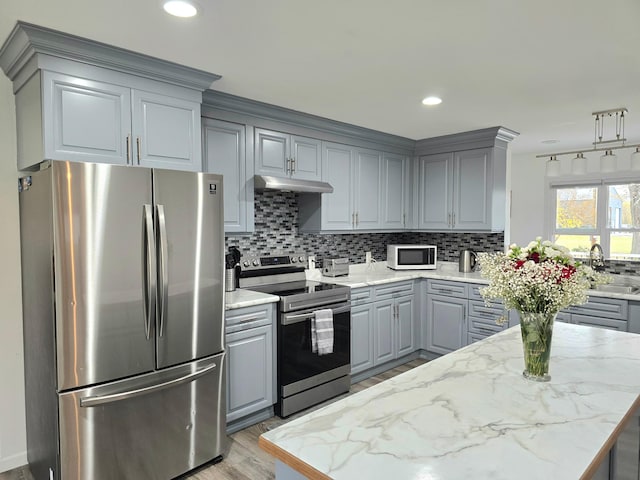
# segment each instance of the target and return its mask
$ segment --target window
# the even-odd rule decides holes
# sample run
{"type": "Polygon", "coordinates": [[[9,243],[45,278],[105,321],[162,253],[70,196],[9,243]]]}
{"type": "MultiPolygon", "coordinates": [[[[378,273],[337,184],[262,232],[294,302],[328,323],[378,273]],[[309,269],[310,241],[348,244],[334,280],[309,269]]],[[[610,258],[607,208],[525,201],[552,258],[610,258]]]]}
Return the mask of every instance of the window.
{"type": "Polygon", "coordinates": [[[553,200],[552,231],[551,237],[555,242],[568,248],[577,257],[587,258],[593,244],[600,243],[607,258],[618,260],[640,260],[640,183],[631,183],[594,181],[594,184],[582,185],[551,185],[551,191],[553,200]]]}

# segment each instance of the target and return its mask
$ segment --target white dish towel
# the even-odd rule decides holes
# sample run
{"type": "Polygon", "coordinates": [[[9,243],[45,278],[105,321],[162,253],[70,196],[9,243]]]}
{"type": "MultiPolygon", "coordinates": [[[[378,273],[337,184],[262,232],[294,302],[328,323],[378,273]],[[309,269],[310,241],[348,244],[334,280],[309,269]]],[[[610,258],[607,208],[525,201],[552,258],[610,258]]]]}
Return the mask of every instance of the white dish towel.
{"type": "Polygon", "coordinates": [[[323,309],[314,312],[311,323],[312,352],[321,355],[333,353],[334,334],[333,323],[333,313],[331,309],[323,309]]]}

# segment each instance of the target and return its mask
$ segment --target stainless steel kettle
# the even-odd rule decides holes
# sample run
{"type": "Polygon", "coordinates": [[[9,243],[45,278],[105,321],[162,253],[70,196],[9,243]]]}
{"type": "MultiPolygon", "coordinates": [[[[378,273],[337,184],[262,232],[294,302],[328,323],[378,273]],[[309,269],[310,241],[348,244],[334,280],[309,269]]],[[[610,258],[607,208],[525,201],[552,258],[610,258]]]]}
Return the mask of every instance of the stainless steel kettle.
{"type": "Polygon", "coordinates": [[[459,254],[459,272],[466,273],[472,272],[475,268],[477,263],[477,256],[475,252],[471,250],[462,250],[459,254]]]}

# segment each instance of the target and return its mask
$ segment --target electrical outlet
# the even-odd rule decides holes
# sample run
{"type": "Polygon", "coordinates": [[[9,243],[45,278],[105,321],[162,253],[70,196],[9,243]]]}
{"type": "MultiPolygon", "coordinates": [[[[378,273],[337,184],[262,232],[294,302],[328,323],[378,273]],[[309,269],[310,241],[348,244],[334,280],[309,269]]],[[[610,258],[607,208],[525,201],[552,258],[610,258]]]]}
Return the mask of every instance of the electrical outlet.
{"type": "Polygon", "coordinates": [[[365,257],[366,255],[365,262],[366,264],[370,264],[372,259],[372,256],[370,251],[366,251],[368,252],[365,252],[365,257]]]}
{"type": "Polygon", "coordinates": [[[307,268],[311,270],[316,268],[316,259],[315,255],[309,255],[307,258],[308,262],[308,266],[307,268]]]}

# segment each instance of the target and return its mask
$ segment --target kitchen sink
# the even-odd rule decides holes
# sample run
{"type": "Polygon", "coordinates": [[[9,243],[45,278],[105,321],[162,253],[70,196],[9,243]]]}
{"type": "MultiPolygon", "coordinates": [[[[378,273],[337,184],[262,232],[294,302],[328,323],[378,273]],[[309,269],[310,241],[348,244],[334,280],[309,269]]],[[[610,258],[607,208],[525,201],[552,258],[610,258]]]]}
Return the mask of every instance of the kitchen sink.
{"type": "Polygon", "coordinates": [[[592,287],[593,290],[606,292],[617,293],[632,293],[630,294],[640,293],[640,279],[631,278],[625,277],[616,278],[617,276],[613,276],[613,282],[608,284],[599,285],[592,287]]]}
{"type": "Polygon", "coordinates": [[[603,285],[599,285],[593,288],[594,290],[615,293],[636,293],[640,292],[640,286],[625,285],[611,284],[607,284],[603,285]]]}

